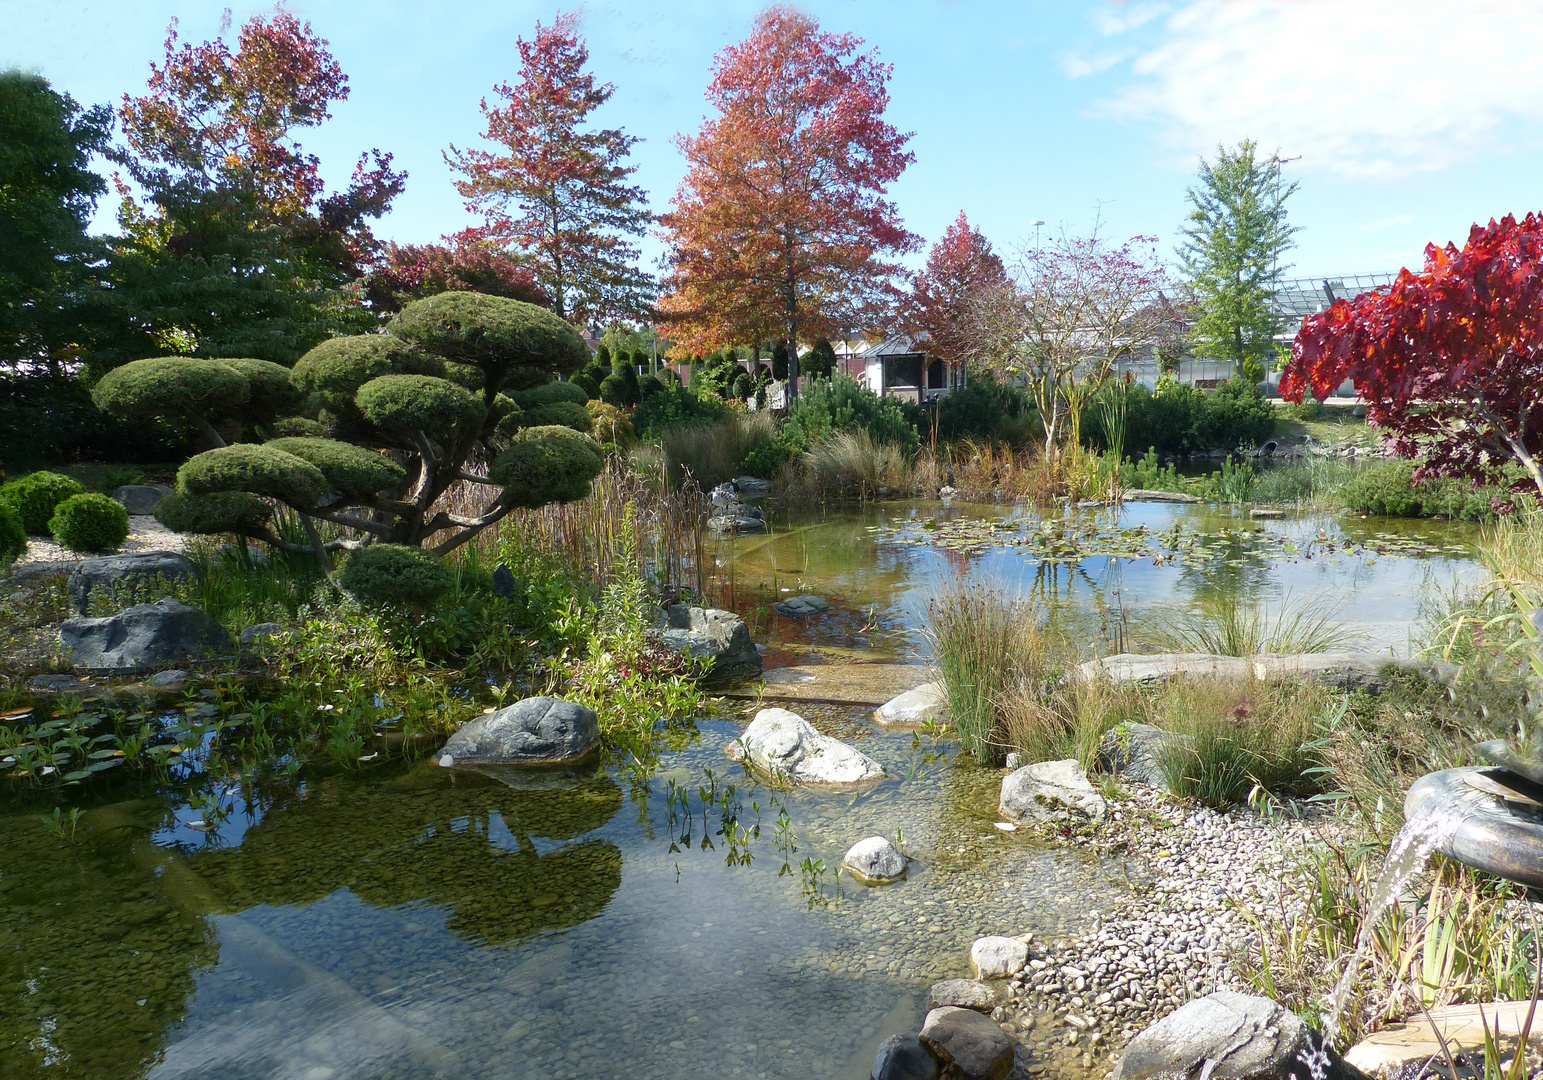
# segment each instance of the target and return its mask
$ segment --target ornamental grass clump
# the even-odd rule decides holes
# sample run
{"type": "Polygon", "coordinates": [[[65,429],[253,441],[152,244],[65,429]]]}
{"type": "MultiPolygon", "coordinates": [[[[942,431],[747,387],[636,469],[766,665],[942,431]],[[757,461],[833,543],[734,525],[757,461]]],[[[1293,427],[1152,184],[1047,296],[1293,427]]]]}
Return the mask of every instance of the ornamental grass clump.
{"type": "Polygon", "coordinates": [[[9,507],[18,517],[25,532],[30,535],[48,535],[50,521],[59,504],[71,497],[85,492],[85,488],[72,478],[57,473],[39,471],[0,486],[0,502],[9,507]]]}
{"type": "Polygon", "coordinates": [[[108,496],[92,493],[73,495],[59,504],[49,522],[49,528],[56,541],[65,548],[79,552],[108,553],[119,550],[129,533],[128,513],[124,506],[108,496]]]}

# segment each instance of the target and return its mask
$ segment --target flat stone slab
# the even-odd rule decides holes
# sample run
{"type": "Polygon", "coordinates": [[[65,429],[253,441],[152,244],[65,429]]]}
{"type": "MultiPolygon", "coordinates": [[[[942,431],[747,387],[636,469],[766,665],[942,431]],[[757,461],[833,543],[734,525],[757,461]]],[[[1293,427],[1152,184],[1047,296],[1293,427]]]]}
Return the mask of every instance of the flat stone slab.
{"type": "Polygon", "coordinates": [[[875,720],[885,725],[921,724],[940,715],[946,708],[946,694],[941,682],[930,682],[900,694],[881,705],[875,713],[875,720]]]}
{"type": "Polygon", "coordinates": [[[1198,503],[1202,501],[1199,497],[1186,493],[1146,489],[1134,489],[1122,493],[1121,497],[1124,501],[1135,502],[1198,503]]]}
{"type": "Polygon", "coordinates": [[[898,664],[833,663],[801,665],[773,669],[764,673],[764,693],[742,688],[725,696],[755,700],[800,701],[856,705],[881,706],[925,678],[928,669],[920,665],[898,664]]]}
{"type": "MultiPolygon", "coordinates": [[[[1518,1038],[1531,1003],[1521,1001],[1471,1005],[1460,1005],[1431,1009],[1428,1020],[1421,1014],[1404,1023],[1390,1024],[1359,1042],[1345,1054],[1345,1060],[1371,1076],[1385,1075],[1413,1062],[1423,1062],[1433,1057],[1439,1062],[1444,1060],[1438,1034],[1446,1041],[1453,1053],[1482,1048],[1484,1041],[1484,1023],[1503,1040],[1518,1038]]],[[[1543,1007],[1534,1020],[1528,1043],[1534,1046],[1543,1045],[1543,1007]]]]}
{"type": "Polygon", "coordinates": [[[1001,984],[977,979],[950,979],[931,984],[928,995],[928,1008],[954,1007],[970,1009],[987,1014],[1007,1001],[1008,994],[1001,984]]]}
{"type": "Polygon", "coordinates": [[[1315,679],[1349,690],[1379,691],[1384,683],[1383,672],[1389,665],[1446,681],[1455,676],[1456,669],[1451,665],[1395,657],[1379,653],[1327,652],[1298,654],[1269,654],[1246,658],[1199,653],[1117,654],[1078,664],[1077,674],[1086,681],[1101,678],[1117,683],[1157,683],[1172,678],[1216,678],[1236,680],[1255,679],[1266,681],[1290,678],[1315,679]]]}

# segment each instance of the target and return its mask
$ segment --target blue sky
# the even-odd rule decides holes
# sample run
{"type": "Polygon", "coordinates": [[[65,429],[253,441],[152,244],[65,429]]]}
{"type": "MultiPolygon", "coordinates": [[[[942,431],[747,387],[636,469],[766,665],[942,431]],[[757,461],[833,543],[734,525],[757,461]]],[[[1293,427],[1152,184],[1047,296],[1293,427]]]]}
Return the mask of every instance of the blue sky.
{"type": "MultiPolygon", "coordinates": [[[[1083,233],[1100,214],[1107,235],[1156,234],[1171,252],[1197,157],[1248,136],[1288,157],[1283,175],[1302,184],[1289,209],[1301,231],[1292,261],[1300,275],[1387,271],[1418,262],[1426,240],[1462,239],[1473,221],[1538,207],[1543,76],[1534,48],[1543,37],[1543,3],[1517,0],[1059,0],[832,0],[800,4],[827,29],[855,32],[894,66],[890,120],[913,135],[916,162],[892,191],[908,225],[931,242],[962,208],[1004,253],[1033,238],[1033,219],[1083,233]]],[[[391,151],[409,174],[407,190],[377,233],[403,242],[432,240],[468,222],[440,155],[448,143],[474,144],[481,129],[477,101],[495,82],[517,77],[515,41],[558,10],[552,3],[371,0],[304,0],[287,6],[325,38],[351,80],[352,94],[328,124],[303,136],[333,182],[345,179],[358,152],[372,146],[391,151]]],[[[744,37],[762,4],[729,0],[599,0],[579,6],[595,72],[618,88],[602,119],[644,138],[635,156],[655,209],[664,209],[684,168],[671,138],[700,124],[711,58],[724,45],[744,37]]],[[[0,64],[36,70],[84,103],[110,101],[140,89],[174,15],[186,40],[216,36],[224,4],[177,0],[0,0],[0,64]]],[[[273,8],[235,0],[235,21],[273,8]]],[[[104,205],[98,225],[111,226],[111,205],[104,205]]]]}

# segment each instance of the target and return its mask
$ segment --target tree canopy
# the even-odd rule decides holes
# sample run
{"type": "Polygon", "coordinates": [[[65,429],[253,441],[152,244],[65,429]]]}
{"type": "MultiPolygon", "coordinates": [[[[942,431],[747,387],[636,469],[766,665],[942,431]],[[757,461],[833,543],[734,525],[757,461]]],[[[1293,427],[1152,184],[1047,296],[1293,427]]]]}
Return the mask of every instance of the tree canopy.
{"type": "Polygon", "coordinates": [[[1452,475],[1494,480],[1507,459],[1520,463],[1543,498],[1543,256],[1543,216],[1530,213],[1520,221],[1509,215],[1472,228],[1464,247],[1428,245],[1422,271],[1402,270],[1390,287],[1335,302],[1323,312],[1305,318],[1280,384],[1283,397],[1298,402],[1308,390],[1322,399],[1348,378],[1366,403],[1369,422],[1390,430],[1395,451],[1422,460],[1419,475],[1452,475]]]}
{"type": "Polygon", "coordinates": [[[715,112],[695,136],[678,139],[688,167],[669,212],[661,216],[669,266],[660,308],[671,321],[671,334],[685,353],[780,336],[795,357],[800,340],[840,336],[850,329],[874,327],[899,295],[893,284],[901,269],[892,257],[914,250],[920,241],[904,228],[886,190],[915,158],[906,147],[909,137],[884,120],[891,69],[853,35],[821,32],[813,18],[780,5],[761,13],[749,38],[719,53],[706,97],[715,112]]]}
{"type": "Polygon", "coordinates": [[[969,326],[972,308],[988,290],[999,288],[1007,281],[1005,266],[982,233],[970,225],[963,210],[931,249],[924,269],[914,276],[906,310],[911,330],[927,334],[930,352],[948,361],[962,361],[974,358],[977,341],[969,326]]]}

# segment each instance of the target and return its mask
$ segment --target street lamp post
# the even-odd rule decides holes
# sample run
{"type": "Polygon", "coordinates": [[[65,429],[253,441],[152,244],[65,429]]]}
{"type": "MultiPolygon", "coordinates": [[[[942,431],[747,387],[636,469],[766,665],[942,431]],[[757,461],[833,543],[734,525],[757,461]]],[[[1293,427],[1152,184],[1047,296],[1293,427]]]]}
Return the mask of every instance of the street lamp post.
{"type": "Polygon", "coordinates": [[[1040,228],[1046,223],[1042,220],[1034,220],[1028,223],[1036,229],[1036,253],[1040,252],[1040,228]]]}

